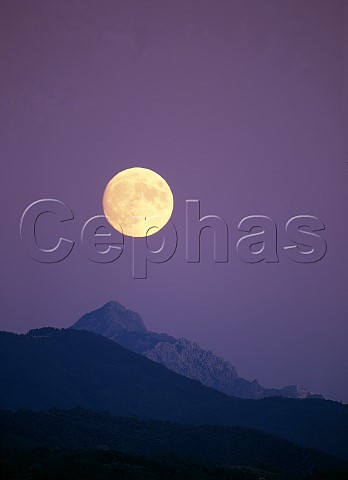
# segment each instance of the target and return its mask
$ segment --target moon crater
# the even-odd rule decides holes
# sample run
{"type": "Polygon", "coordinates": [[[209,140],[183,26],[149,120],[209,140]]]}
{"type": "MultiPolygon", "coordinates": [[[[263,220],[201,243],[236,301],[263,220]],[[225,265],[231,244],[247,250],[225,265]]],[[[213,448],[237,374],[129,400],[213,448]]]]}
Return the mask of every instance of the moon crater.
{"type": "Polygon", "coordinates": [[[136,237],[144,237],[155,233],[166,225],[172,214],[174,202],[172,193],[170,188],[166,181],[157,173],[149,169],[138,167],[134,167],[120,172],[110,180],[105,189],[103,199],[103,207],[105,215],[109,223],[118,231],[126,235],[136,237]]]}

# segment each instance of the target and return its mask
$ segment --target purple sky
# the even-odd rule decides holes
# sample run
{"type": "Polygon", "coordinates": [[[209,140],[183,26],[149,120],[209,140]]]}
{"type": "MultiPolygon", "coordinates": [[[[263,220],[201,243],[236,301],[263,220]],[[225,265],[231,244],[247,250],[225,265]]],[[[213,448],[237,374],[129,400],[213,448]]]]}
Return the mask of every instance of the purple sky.
{"type": "MultiPolygon", "coordinates": [[[[348,401],[347,203],[348,199],[347,90],[347,33],[344,39],[344,2],[339,0],[147,1],[88,0],[2,0],[0,8],[0,126],[2,231],[1,240],[1,329],[19,332],[45,325],[68,327],[83,314],[113,299],[140,313],[148,328],[191,339],[233,362],[239,374],[249,379],[256,378],[266,387],[297,383],[335,399],[348,401]],[[122,169],[140,165],[158,171],[171,186],[175,201],[173,220],[179,232],[179,248],[170,262],[150,266],[148,280],[132,279],[130,248],[114,263],[105,265],[89,262],[78,240],[82,225],[89,217],[102,213],[102,194],[109,179],[122,169]],[[71,207],[76,219],[65,230],[77,241],[71,256],[59,264],[48,265],[35,262],[27,254],[19,237],[19,219],[29,203],[41,198],[57,198],[71,207]],[[210,255],[211,236],[204,233],[202,262],[198,264],[185,263],[185,199],[200,199],[202,214],[222,215],[230,229],[230,262],[216,265],[210,255]],[[280,263],[251,265],[241,262],[234,247],[241,235],[236,226],[243,217],[256,214],[268,215],[278,223],[280,263]],[[316,215],[324,222],[328,251],[324,259],[315,264],[297,264],[288,259],[281,248],[288,243],[283,226],[291,216],[302,214],[316,215]]],[[[47,235],[54,233],[53,223],[47,220],[47,235]]]]}

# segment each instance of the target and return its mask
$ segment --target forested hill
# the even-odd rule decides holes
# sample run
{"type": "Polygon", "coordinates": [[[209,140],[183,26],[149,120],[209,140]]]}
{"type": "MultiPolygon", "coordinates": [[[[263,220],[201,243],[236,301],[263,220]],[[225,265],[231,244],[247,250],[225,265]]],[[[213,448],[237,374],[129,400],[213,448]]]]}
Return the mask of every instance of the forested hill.
{"type": "Polygon", "coordinates": [[[153,419],[192,424],[211,424],[249,427],[266,431],[285,438],[295,443],[348,459],[348,407],[335,402],[316,399],[300,400],[280,398],[271,398],[260,400],[246,400],[230,397],[173,372],[141,355],[134,353],[99,335],[85,331],[44,328],[21,335],[6,332],[0,333],[0,356],[1,360],[0,379],[1,390],[0,408],[9,409],[29,408],[37,410],[53,407],[69,408],[79,406],[96,410],[105,410],[120,416],[134,416],[144,419],[153,419]]]}
{"type": "Polygon", "coordinates": [[[116,451],[159,458],[176,458],[185,461],[215,465],[239,465],[284,473],[291,475],[311,475],[318,472],[346,470],[348,475],[348,463],[328,455],[298,446],[288,441],[270,434],[251,429],[238,427],[182,425],[156,421],[140,421],[134,418],[115,417],[108,413],[102,413],[78,408],[71,410],[52,409],[48,411],[35,412],[27,410],[13,412],[0,410],[1,447],[8,449],[24,449],[42,447],[54,449],[76,450],[80,449],[116,451]]]}

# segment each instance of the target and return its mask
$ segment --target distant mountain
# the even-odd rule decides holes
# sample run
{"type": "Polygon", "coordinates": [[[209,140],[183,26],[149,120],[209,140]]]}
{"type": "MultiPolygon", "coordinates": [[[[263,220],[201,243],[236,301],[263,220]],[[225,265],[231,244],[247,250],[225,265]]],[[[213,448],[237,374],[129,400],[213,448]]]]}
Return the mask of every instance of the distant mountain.
{"type": "Polygon", "coordinates": [[[80,409],[64,410],[52,409],[47,411],[36,412],[25,410],[14,412],[0,410],[0,448],[5,449],[26,449],[31,448],[68,449],[72,450],[81,449],[111,451],[145,455],[160,458],[173,458],[194,462],[217,465],[241,465],[249,467],[258,467],[292,475],[303,475],[310,476],[316,471],[345,470],[348,474],[348,463],[335,457],[301,447],[279,437],[256,430],[245,428],[203,425],[199,426],[184,425],[155,421],[140,421],[134,418],[115,417],[110,414],[80,409]]]}
{"type": "Polygon", "coordinates": [[[314,395],[306,389],[293,385],[278,389],[267,389],[260,385],[257,380],[249,381],[239,376],[234,366],[229,362],[209,351],[204,350],[196,343],[183,338],[177,339],[164,333],[157,333],[148,331],[139,314],[127,309],[116,301],[111,301],[100,308],[81,317],[71,328],[81,330],[88,330],[102,335],[137,353],[141,353],[148,358],[186,377],[200,381],[204,385],[218,390],[229,395],[243,398],[256,399],[272,396],[280,396],[290,398],[322,398],[322,395],[314,395]]]}
{"type": "Polygon", "coordinates": [[[202,384],[216,389],[222,391],[238,377],[236,370],[230,363],[208,351],[203,350],[195,343],[181,338],[173,343],[161,341],[155,345],[153,349],[145,351],[144,355],[148,358],[176,372],[189,378],[199,380],[202,384]]]}
{"type": "Polygon", "coordinates": [[[127,309],[119,303],[111,300],[100,309],[84,315],[75,325],[75,329],[79,324],[84,326],[86,331],[93,329],[94,332],[105,336],[111,339],[115,340],[120,333],[129,333],[133,332],[142,333],[147,332],[144,322],[139,314],[127,309]]]}
{"type": "Polygon", "coordinates": [[[181,423],[239,426],[259,429],[285,438],[295,443],[348,459],[348,407],[335,402],[316,399],[296,400],[284,398],[268,398],[260,400],[246,400],[228,396],[213,389],[202,386],[199,382],[177,374],[141,355],[135,353],[102,336],[82,330],[45,328],[30,331],[26,336],[4,332],[0,333],[0,384],[1,388],[0,408],[7,409],[29,408],[37,410],[53,407],[70,408],[77,406],[108,411],[121,416],[134,416],[144,419],[164,420],[181,423]]]}
{"type": "Polygon", "coordinates": [[[176,339],[166,334],[160,334],[148,331],[140,315],[126,308],[116,301],[110,301],[101,308],[84,315],[70,328],[90,331],[102,335],[135,352],[143,354],[145,351],[149,351],[155,347],[158,343],[163,342],[174,343],[176,339]]]}

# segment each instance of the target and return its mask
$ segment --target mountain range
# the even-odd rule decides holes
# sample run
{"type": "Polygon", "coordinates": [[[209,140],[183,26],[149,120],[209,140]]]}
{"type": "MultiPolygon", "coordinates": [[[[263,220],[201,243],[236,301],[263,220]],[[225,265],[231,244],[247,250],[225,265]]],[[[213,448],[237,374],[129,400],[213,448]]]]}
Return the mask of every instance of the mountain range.
{"type": "MultiPolygon", "coordinates": [[[[32,330],[23,336],[7,332],[0,332],[0,383],[1,387],[0,408],[13,410],[24,409],[40,410],[55,407],[67,409],[77,407],[109,412],[115,415],[195,425],[214,425],[252,428],[273,434],[307,448],[312,448],[348,460],[348,407],[337,402],[318,399],[307,399],[301,400],[277,397],[271,397],[258,400],[248,400],[229,396],[176,373],[142,355],[135,353],[100,335],[88,331],[71,329],[56,329],[48,327],[32,330]]],[[[33,435],[36,428],[33,421],[33,435]]]]}
{"type": "Polygon", "coordinates": [[[304,399],[305,398],[322,398],[322,395],[314,395],[305,388],[300,388],[296,385],[286,386],[280,389],[262,387],[257,380],[249,381],[239,376],[235,368],[231,363],[209,351],[203,349],[195,342],[182,338],[178,339],[164,333],[156,333],[148,330],[139,314],[127,309],[117,301],[110,301],[100,308],[82,316],[71,328],[81,330],[87,330],[102,335],[135,352],[141,354],[175,372],[198,381],[207,386],[229,395],[249,399],[258,399],[273,396],[304,399]]]}

